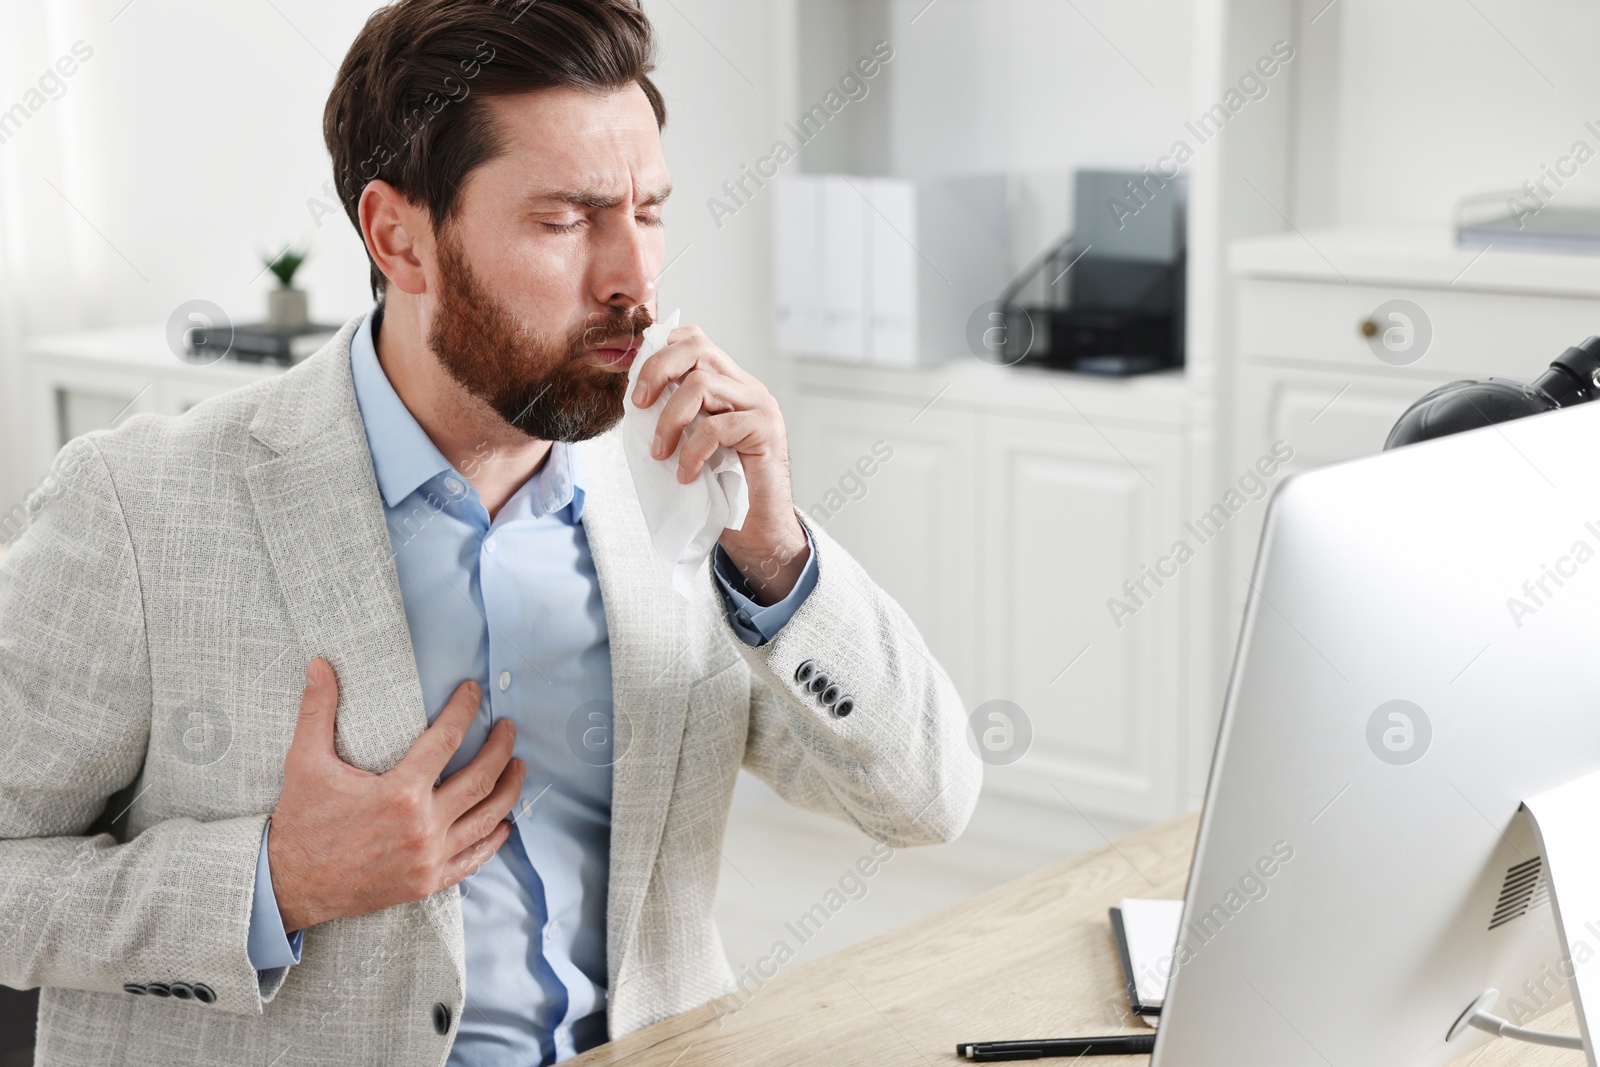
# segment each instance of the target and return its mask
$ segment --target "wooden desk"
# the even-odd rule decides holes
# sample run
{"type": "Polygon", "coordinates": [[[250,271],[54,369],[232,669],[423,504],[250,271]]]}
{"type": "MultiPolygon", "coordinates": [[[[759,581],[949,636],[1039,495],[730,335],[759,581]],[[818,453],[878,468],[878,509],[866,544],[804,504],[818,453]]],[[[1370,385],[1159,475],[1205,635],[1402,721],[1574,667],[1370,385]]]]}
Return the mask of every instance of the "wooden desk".
{"type": "MultiPolygon", "coordinates": [[[[870,1064],[879,1067],[968,1063],[954,1053],[958,1041],[1151,1032],[1130,1016],[1106,912],[1124,897],[1181,897],[1185,885],[1199,817],[1191,813],[1145,829],[1106,847],[1031,874],[938,913],[813,962],[780,972],[748,997],[732,996],[675,1016],[566,1062],[576,1067],[719,1067],[870,1064]]],[[[1576,1067],[1584,1055],[1501,1040],[1457,1062],[1475,1067],[1576,1067]]],[[[1577,1032],[1569,1007],[1542,1019],[1541,1027],[1577,1032]]],[[[1148,1065],[1148,1057],[1096,1057],[1096,1067],[1148,1065]]]]}

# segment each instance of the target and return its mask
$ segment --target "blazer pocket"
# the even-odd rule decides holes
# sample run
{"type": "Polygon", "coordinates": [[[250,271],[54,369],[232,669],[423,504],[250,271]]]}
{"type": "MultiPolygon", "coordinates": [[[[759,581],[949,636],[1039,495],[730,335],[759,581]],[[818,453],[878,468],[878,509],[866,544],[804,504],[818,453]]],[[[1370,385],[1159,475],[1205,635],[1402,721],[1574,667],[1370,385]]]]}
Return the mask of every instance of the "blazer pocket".
{"type": "Polygon", "coordinates": [[[735,699],[742,693],[748,703],[750,667],[742,658],[735,656],[724,666],[713,671],[691,685],[688,692],[691,713],[697,703],[709,700],[726,700],[731,696],[735,699]]]}
{"type": "Polygon", "coordinates": [[[711,771],[716,774],[730,765],[736,770],[741,763],[748,728],[750,681],[750,666],[741,658],[735,658],[732,662],[697,682],[688,691],[684,743],[680,760],[680,780],[685,775],[692,777],[711,771]]]}

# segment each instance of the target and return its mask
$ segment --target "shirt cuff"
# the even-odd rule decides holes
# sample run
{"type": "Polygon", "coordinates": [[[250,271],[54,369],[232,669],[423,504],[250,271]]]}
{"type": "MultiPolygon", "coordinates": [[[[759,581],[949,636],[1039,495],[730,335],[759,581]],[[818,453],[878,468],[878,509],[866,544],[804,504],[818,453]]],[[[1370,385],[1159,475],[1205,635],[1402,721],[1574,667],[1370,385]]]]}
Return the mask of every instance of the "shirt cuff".
{"type": "Polygon", "coordinates": [[[304,931],[296,931],[291,937],[285,933],[272,886],[267,845],[270,823],[270,817],[264,827],[256,868],[255,887],[248,933],[248,956],[253,967],[258,971],[299,964],[304,931]]]}
{"type": "Polygon", "coordinates": [[[805,530],[808,552],[807,561],[793,589],[783,600],[765,607],[759,605],[750,597],[748,584],[719,543],[713,551],[713,570],[724,601],[725,614],[732,628],[743,643],[752,647],[760,647],[776,636],[810,594],[817,582],[817,554],[809,530],[805,530]]]}

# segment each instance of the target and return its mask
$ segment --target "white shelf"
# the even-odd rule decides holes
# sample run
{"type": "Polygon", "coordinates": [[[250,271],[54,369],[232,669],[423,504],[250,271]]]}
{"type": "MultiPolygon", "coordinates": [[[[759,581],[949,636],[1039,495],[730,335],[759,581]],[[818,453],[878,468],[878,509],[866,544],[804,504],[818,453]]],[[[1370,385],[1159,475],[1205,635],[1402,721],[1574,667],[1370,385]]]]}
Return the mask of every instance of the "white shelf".
{"type": "Polygon", "coordinates": [[[66,438],[111,425],[123,416],[143,413],[176,417],[206,399],[283,373],[286,368],[278,363],[252,363],[223,359],[204,365],[191,364],[178,357],[167,344],[165,325],[151,324],[34,337],[24,342],[23,384],[31,417],[28,435],[32,440],[23,471],[30,482],[43,475],[66,438]]]}
{"type": "Polygon", "coordinates": [[[186,380],[229,387],[245,384],[280,373],[286,368],[274,363],[255,364],[225,359],[205,365],[187,363],[176,356],[167,344],[164,325],[151,324],[71,333],[37,336],[24,343],[28,360],[59,365],[64,363],[165,376],[178,375],[186,380]]]}
{"type": "Polygon", "coordinates": [[[891,368],[804,358],[792,360],[795,384],[807,393],[827,392],[933,406],[938,410],[991,411],[1003,409],[1036,416],[1102,420],[1144,428],[1170,431],[1182,428],[1188,417],[1190,386],[1182,369],[1122,378],[1101,377],[1032,367],[1000,367],[972,359],[931,364],[909,369],[891,368]]]}
{"type": "Polygon", "coordinates": [[[1589,297],[1600,296],[1600,256],[1529,252],[1492,246],[1487,250],[1458,246],[1448,229],[1368,229],[1313,230],[1237,240],[1230,245],[1228,260],[1230,270],[1236,276],[1338,283],[1402,285],[1472,291],[1518,292],[1589,297]]]}

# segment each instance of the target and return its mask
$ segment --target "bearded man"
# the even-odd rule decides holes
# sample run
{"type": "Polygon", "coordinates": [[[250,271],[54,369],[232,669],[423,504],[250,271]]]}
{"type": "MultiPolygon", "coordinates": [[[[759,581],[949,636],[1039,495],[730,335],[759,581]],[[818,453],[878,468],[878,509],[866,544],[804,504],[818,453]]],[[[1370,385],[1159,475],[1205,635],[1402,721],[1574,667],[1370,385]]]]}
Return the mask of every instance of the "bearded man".
{"type": "Polygon", "coordinates": [[[841,819],[893,847],[948,841],[966,825],[981,779],[957,693],[904,614],[840,547],[792,506],[783,417],[768,391],[696,326],[677,328],[626,389],[641,330],[655,319],[669,178],[659,139],[666,106],[652,81],[651,27],[633,0],[402,0],[373,14],[345,58],[326,108],[324,131],[338,190],[370,256],[375,307],[290,371],[166,418],[141,415],[72,442],[60,453],[0,578],[0,983],[41,989],[38,1065],[546,1065],[734,990],[712,911],[732,789],[742,765],[799,807],[841,819]],[[659,567],[615,430],[627,404],[649,408],[672,382],[652,447],[688,483],[720,446],[740,456],[750,505],[741,529],[724,531],[689,600],[659,567]]]}

